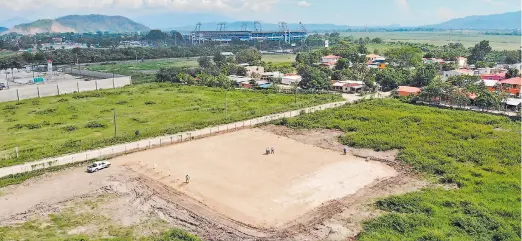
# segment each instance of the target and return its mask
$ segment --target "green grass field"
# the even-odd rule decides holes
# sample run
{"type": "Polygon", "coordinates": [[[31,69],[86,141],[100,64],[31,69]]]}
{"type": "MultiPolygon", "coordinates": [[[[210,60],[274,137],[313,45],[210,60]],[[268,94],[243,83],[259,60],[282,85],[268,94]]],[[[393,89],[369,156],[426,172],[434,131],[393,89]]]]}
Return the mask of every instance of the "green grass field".
{"type": "MultiPolygon", "coordinates": [[[[137,62],[133,63],[128,61],[123,63],[109,64],[101,65],[99,64],[87,66],[88,70],[103,72],[113,73],[133,76],[133,83],[151,82],[154,73],[161,68],[170,67],[197,67],[198,65],[197,58],[181,58],[177,59],[150,60],[143,62],[137,62]]],[[[277,55],[263,55],[262,60],[266,62],[271,62],[276,64],[287,63],[291,63],[295,62],[295,54],[281,54],[277,55]]]]}
{"type": "Polygon", "coordinates": [[[262,56],[262,60],[266,62],[279,63],[291,63],[295,62],[296,55],[294,54],[279,54],[275,55],[264,55],[262,56]]]}
{"type": "Polygon", "coordinates": [[[466,47],[471,47],[483,40],[489,40],[492,48],[496,50],[517,50],[521,48],[521,40],[520,36],[510,36],[488,35],[484,35],[477,32],[469,31],[447,31],[443,32],[349,32],[341,33],[341,37],[353,36],[354,38],[367,37],[374,38],[379,37],[386,41],[395,41],[425,43],[442,46],[449,43],[460,42],[466,47]]]}
{"type": "Polygon", "coordinates": [[[88,92],[14,102],[0,103],[0,132],[5,133],[0,140],[0,167],[13,165],[42,158],[85,150],[156,136],[203,128],[303,107],[317,105],[342,99],[339,95],[312,95],[307,94],[297,95],[297,103],[294,105],[294,95],[242,90],[232,90],[227,93],[224,89],[153,83],[126,87],[118,89],[88,92]],[[117,124],[118,136],[114,138],[113,107],[117,113],[117,124]],[[16,160],[13,150],[18,146],[20,150],[20,157],[16,160]],[[225,112],[226,94],[228,98],[228,120],[225,112]]]}
{"type": "Polygon", "coordinates": [[[459,110],[445,110],[432,107],[419,106],[403,103],[397,100],[373,100],[339,108],[308,114],[280,122],[294,128],[324,128],[344,130],[345,134],[340,139],[342,143],[353,147],[380,150],[400,149],[398,159],[408,164],[425,175],[427,179],[442,184],[453,184],[457,188],[431,188],[408,194],[383,199],[376,202],[375,207],[384,210],[386,214],[365,223],[363,232],[358,236],[358,240],[395,240],[399,241],[428,240],[453,240],[457,241],[492,240],[520,240],[521,236],[521,188],[520,184],[521,172],[521,131],[520,122],[505,117],[459,110]]]}
{"type": "Polygon", "coordinates": [[[197,59],[193,58],[188,59],[184,58],[176,59],[155,60],[142,62],[130,63],[122,63],[102,65],[93,65],[88,67],[88,69],[94,71],[107,72],[121,74],[126,75],[130,75],[138,73],[147,73],[153,71],[159,70],[160,68],[171,67],[197,67],[198,65],[197,59]]]}

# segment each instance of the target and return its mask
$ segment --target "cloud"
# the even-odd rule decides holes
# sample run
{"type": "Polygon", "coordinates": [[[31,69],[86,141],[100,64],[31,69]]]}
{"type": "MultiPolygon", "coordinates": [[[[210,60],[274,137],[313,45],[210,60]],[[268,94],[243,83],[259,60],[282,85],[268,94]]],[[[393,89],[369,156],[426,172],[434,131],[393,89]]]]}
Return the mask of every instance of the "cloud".
{"type": "Polygon", "coordinates": [[[24,11],[34,9],[49,9],[54,8],[68,10],[101,10],[109,8],[126,9],[165,9],[177,11],[216,11],[225,12],[248,11],[264,11],[269,10],[280,0],[265,0],[261,1],[257,0],[18,0],[14,1],[6,0],[0,0],[0,9],[2,8],[17,11],[24,11]]]}
{"type": "Polygon", "coordinates": [[[407,0],[395,0],[395,4],[399,6],[402,10],[409,11],[409,6],[407,0]]]}
{"type": "Polygon", "coordinates": [[[446,21],[455,18],[456,16],[455,12],[453,10],[446,8],[439,8],[437,12],[438,17],[443,20],[446,21]]]}
{"type": "Polygon", "coordinates": [[[502,2],[501,2],[493,0],[483,0],[481,1],[487,4],[498,6],[506,5],[502,2]]]}
{"type": "Polygon", "coordinates": [[[301,1],[297,2],[297,5],[303,7],[310,7],[311,5],[309,2],[305,1],[301,1]]]}

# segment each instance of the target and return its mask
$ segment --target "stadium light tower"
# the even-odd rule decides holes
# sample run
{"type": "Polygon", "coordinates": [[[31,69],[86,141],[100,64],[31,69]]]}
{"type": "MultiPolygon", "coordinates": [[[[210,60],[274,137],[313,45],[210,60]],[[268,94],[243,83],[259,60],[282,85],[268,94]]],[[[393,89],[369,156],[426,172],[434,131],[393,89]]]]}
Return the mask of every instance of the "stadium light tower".
{"type": "Polygon", "coordinates": [[[262,27],[260,22],[259,21],[255,21],[254,23],[255,31],[258,32],[262,32],[262,27]]]}

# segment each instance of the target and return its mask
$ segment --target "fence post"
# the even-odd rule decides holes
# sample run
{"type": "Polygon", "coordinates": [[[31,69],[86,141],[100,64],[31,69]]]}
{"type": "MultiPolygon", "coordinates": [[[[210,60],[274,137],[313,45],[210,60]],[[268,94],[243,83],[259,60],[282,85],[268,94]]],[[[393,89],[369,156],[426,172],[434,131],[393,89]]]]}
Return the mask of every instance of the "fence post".
{"type": "Polygon", "coordinates": [[[162,139],[160,137],[160,148],[162,145],[162,139]]]}
{"type": "Polygon", "coordinates": [[[77,82],[77,92],[80,93],[79,86],[79,82],[77,82]]]}
{"type": "Polygon", "coordinates": [[[170,142],[172,145],[173,141],[173,137],[171,135],[170,140],[171,140],[170,142]]]}
{"type": "Polygon", "coordinates": [[[17,158],[19,158],[19,151],[18,147],[15,147],[16,157],[17,158]]]}
{"type": "Polygon", "coordinates": [[[40,98],[40,95],[39,86],[37,86],[37,90],[38,98],[40,98]]]}
{"type": "Polygon", "coordinates": [[[139,143],[137,143],[137,149],[139,152],[139,143]]]}
{"type": "Polygon", "coordinates": [[[18,88],[16,91],[17,95],[17,100],[20,101],[19,92],[18,88]]]}
{"type": "Polygon", "coordinates": [[[149,150],[151,147],[151,141],[149,139],[149,150]]]}
{"type": "Polygon", "coordinates": [[[112,83],[113,85],[113,89],[115,89],[115,85],[114,74],[113,75],[112,83]]]}
{"type": "Polygon", "coordinates": [[[180,137],[180,141],[183,142],[183,135],[181,133],[180,137]]]}
{"type": "Polygon", "coordinates": [[[59,85],[57,84],[56,86],[57,90],[57,94],[60,95],[59,85]]]}

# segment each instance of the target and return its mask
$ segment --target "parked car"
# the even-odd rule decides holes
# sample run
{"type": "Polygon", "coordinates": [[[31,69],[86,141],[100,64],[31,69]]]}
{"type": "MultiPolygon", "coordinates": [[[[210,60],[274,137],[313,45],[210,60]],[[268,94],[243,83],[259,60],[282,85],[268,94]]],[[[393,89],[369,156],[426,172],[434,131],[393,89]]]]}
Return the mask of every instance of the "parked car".
{"type": "Polygon", "coordinates": [[[110,167],[111,163],[107,161],[98,161],[100,162],[95,162],[87,167],[87,172],[91,173],[96,172],[103,169],[110,167]]]}
{"type": "Polygon", "coordinates": [[[7,87],[4,83],[0,83],[0,90],[4,90],[8,88],[7,87]]]}

